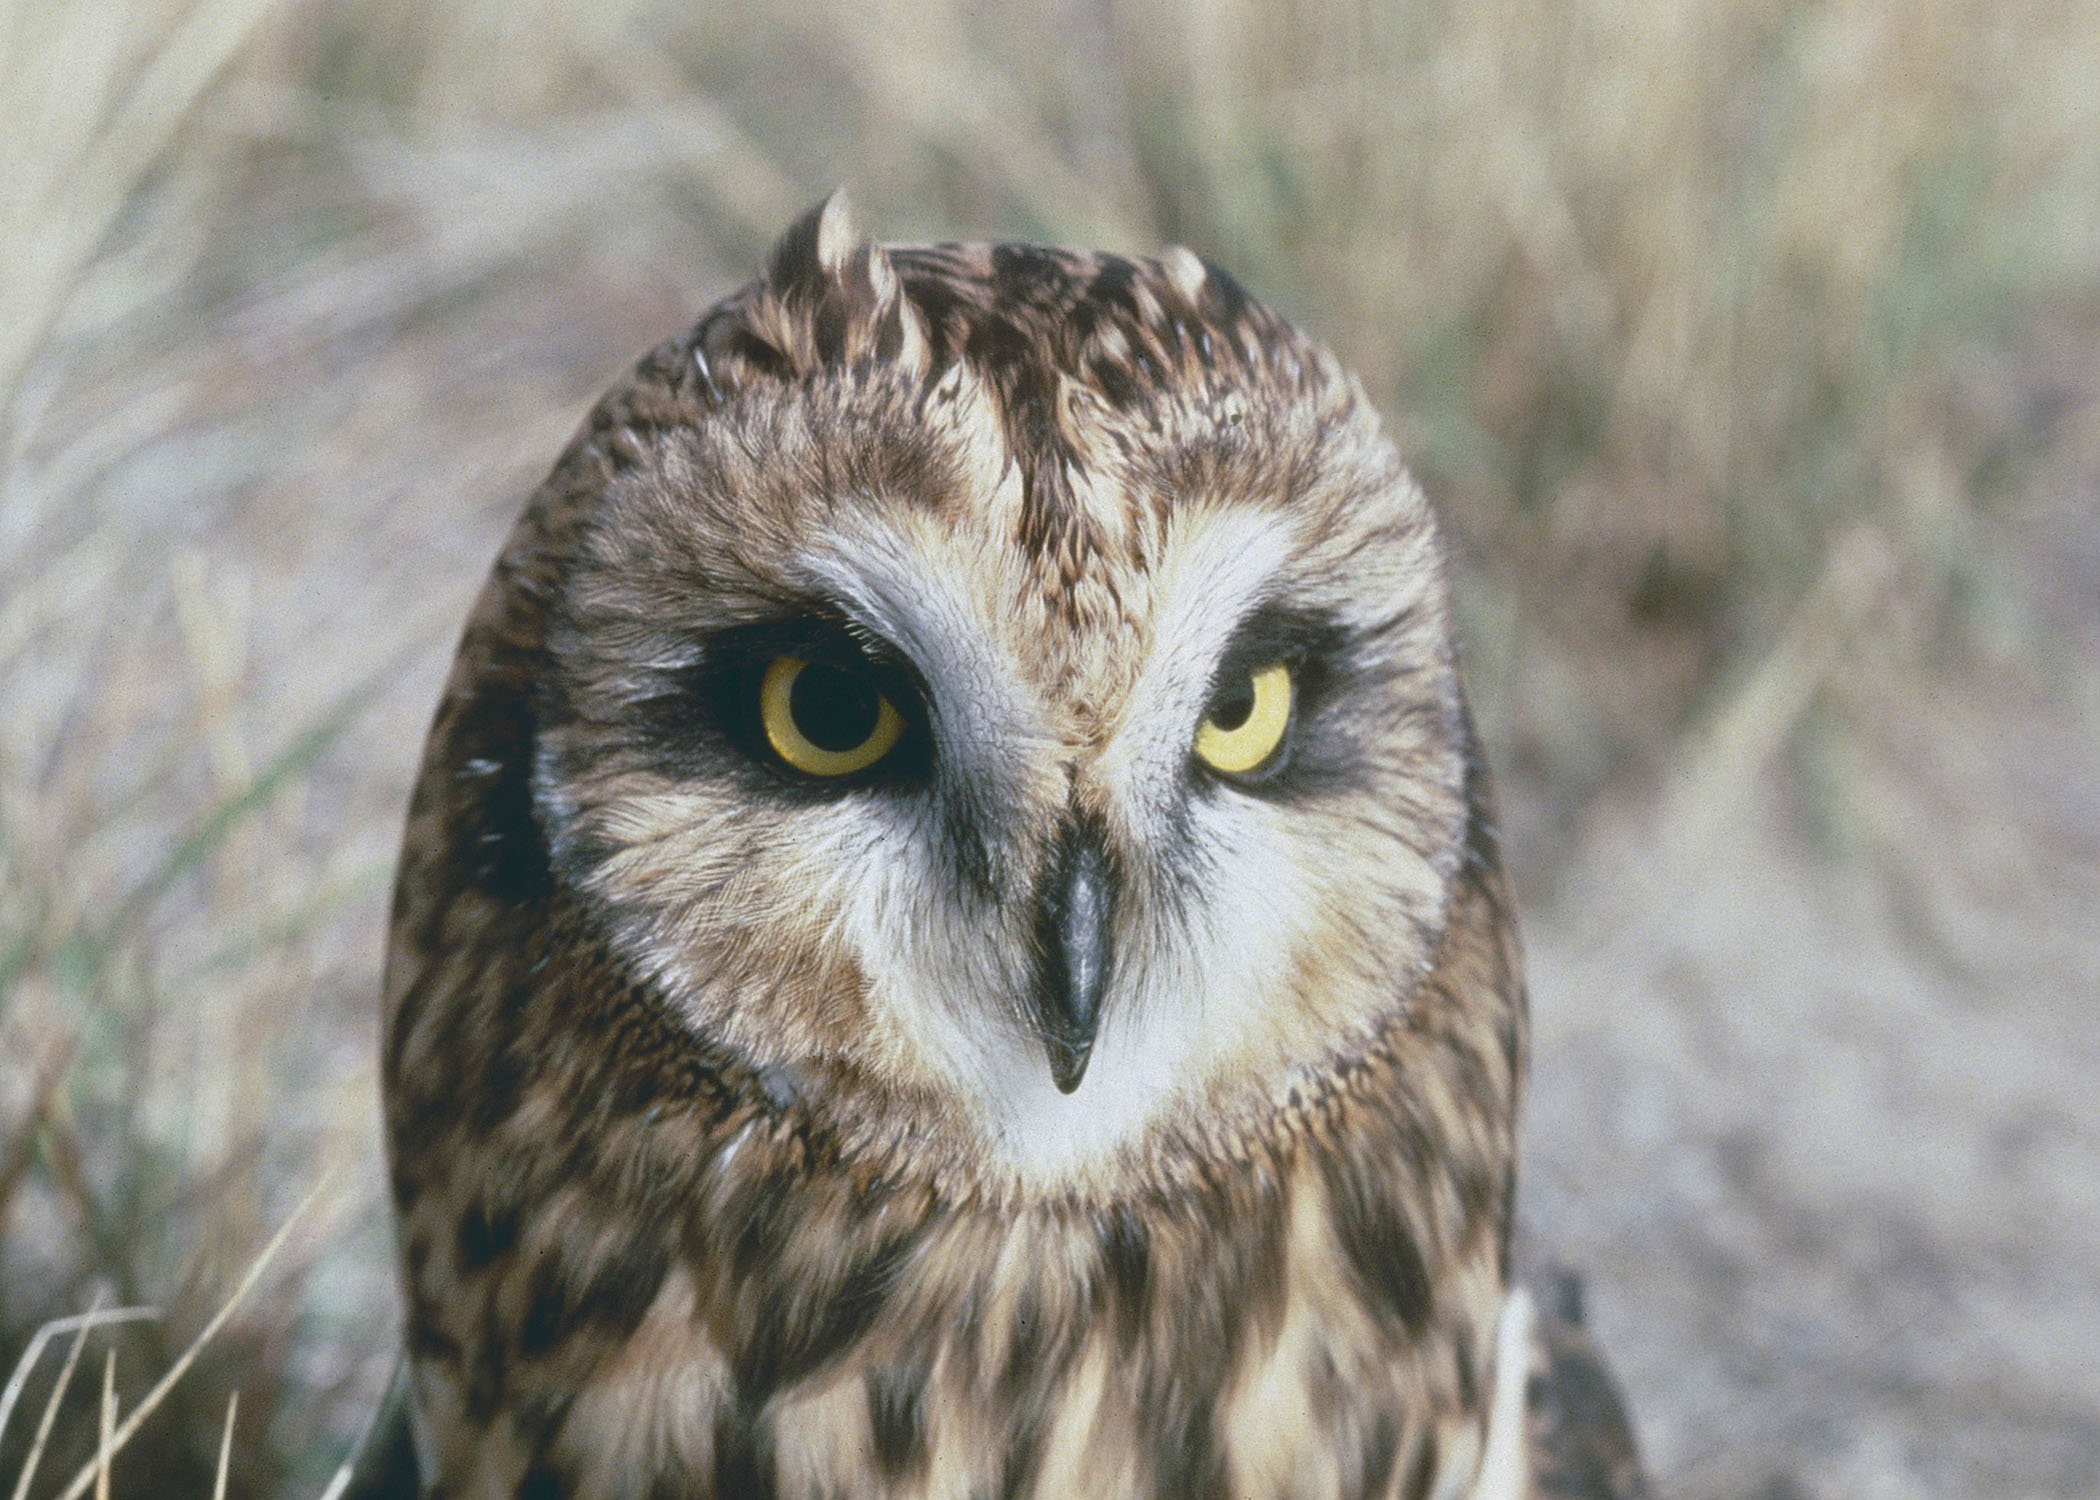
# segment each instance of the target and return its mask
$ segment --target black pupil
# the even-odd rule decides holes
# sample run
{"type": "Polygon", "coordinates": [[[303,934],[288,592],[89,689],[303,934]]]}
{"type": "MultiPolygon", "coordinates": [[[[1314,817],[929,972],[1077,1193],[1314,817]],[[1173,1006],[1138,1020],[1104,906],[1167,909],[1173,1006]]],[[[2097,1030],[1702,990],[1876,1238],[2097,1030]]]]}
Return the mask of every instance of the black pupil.
{"type": "Polygon", "coordinates": [[[1251,673],[1232,688],[1222,693],[1213,700],[1209,716],[1211,722],[1220,729],[1229,732],[1237,730],[1247,722],[1253,710],[1255,697],[1251,673]]]}
{"type": "Polygon", "coordinates": [[[797,675],[789,692],[789,709],[797,729],[811,743],[824,751],[841,752],[856,749],[871,739],[879,720],[880,695],[866,681],[848,670],[812,662],[797,675]]]}

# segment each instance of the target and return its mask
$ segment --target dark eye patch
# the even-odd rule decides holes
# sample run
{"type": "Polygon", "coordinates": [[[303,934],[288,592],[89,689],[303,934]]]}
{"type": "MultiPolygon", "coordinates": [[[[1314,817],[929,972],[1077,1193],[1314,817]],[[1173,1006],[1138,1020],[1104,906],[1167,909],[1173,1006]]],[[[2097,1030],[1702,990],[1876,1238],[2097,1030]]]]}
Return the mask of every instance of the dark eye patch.
{"type": "MultiPolygon", "coordinates": [[[[1251,776],[1233,776],[1230,783],[1241,792],[1278,795],[1311,788],[1333,757],[1319,740],[1318,716],[1348,677],[1347,634],[1333,619],[1321,613],[1279,604],[1260,607],[1241,624],[1220,656],[1206,697],[1205,720],[1229,730],[1245,722],[1254,705],[1253,675],[1280,662],[1290,667],[1295,700],[1285,743],[1266,768],[1251,776]]],[[[1193,774],[1216,785],[1222,778],[1196,762],[1193,774]]]]}
{"type": "Polygon", "coordinates": [[[925,689],[917,674],[892,647],[830,616],[811,614],[723,630],[702,641],[697,663],[674,674],[666,688],[640,705],[650,730],[682,774],[756,773],[789,794],[827,796],[849,788],[923,781],[930,772],[931,742],[925,689]],[[797,727],[815,746],[842,751],[867,741],[884,698],[894,706],[906,726],[896,748],[862,773],[814,780],[784,765],[768,743],[760,716],[760,686],[768,665],[783,656],[809,663],[794,683],[790,703],[797,727]]]}

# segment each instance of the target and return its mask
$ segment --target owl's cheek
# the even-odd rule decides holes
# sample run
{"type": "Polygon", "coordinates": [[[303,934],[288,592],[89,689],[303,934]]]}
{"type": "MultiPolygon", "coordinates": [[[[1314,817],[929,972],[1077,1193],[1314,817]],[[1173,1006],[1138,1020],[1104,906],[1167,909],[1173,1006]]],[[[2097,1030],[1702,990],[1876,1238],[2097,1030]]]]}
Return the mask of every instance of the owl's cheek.
{"type": "Polygon", "coordinates": [[[838,1060],[866,1066],[871,1022],[869,994],[887,960],[877,934],[896,931],[898,894],[923,883],[923,874],[900,851],[912,846],[866,807],[843,803],[760,810],[697,786],[624,787],[625,795],[580,810],[567,846],[602,851],[574,881],[592,917],[629,971],[642,977],[700,1039],[759,1069],[838,1060]]]}
{"type": "Polygon", "coordinates": [[[839,951],[820,924],[774,922],[763,926],[721,925],[706,934],[658,930],[637,944],[632,933],[623,944],[637,970],[651,975],[667,1005],[703,1043],[758,1072],[792,1076],[803,1066],[856,1060],[868,1030],[868,978],[850,954],[839,951]]]}
{"type": "Polygon", "coordinates": [[[1190,863],[1200,877],[1178,883],[1165,922],[1193,972],[1182,982],[1202,1000],[1190,1012],[1205,1039],[1201,1064],[1223,1077],[1276,1078],[1324,1058],[1337,1035],[1359,1034],[1394,1010],[1430,963],[1450,888],[1441,870],[1413,853],[1398,829],[1303,800],[1277,802],[1229,793],[1196,805],[1188,841],[1202,856],[1190,863]]]}
{"type": "Polygon", "coordinates": [[[838,933],[866,976],[866,1032],[859,1044],[867,1061],[889,1084],[955,1098],[973,1115],[993,1058],[1028,1055],[1036,1072],[1048,1077],[1041,1041],[1034,1030],[1029,1001],[1036,968],[1030,931],[1020,910],[973,900],[968,895],[914,879],[910,872],[897,872],[893,879],[868,881],[843,911],[838,933]]]}

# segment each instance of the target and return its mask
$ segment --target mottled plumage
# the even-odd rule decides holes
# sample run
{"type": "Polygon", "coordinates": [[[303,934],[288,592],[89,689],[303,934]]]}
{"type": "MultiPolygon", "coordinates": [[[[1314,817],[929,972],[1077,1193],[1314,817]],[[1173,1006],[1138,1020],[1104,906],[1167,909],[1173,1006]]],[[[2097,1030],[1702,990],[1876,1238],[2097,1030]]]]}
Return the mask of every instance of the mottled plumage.
{"type": "MultiPolygon", "coordinates": [[[[468,625],[410,813],[388,969],[385,1074],[417,1445],[426,1490],[470,1496],[1474,1496],[1498,1380],[1510,1382],[1509,1224],[1526,1025],[1519,956],[1478,747],[1462,698],[1436,523],[1356,385],[1327,353],[1185,250],[1146,260],[1014,246],[879,248],[859,238],[836,199],[789,230],[760,277],[607,395],[523,514],[468,625]],[[894,749],[851,775],[798,773],[763,697],[810,660],[859,684],[834,703],[895,706],[894,749]],[[1224,774],[1191,756],[1197,726],[1234,720],[1233,691],[1271,663],[1288,666],[1288,735],[1259,767],[1224,774]]],[[[1534,1447],[1554,1387],[1530,1382],[1534,1447]]]]}

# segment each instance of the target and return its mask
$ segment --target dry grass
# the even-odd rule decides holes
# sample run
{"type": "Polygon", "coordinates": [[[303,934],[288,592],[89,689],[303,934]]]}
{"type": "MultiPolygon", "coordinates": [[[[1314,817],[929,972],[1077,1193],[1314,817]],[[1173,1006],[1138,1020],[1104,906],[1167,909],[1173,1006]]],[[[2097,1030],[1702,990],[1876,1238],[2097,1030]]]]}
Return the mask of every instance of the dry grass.
{"type": "MultiPolygon", "coordinates": [[[[345,1185],[119,1457],[116,1490],[319,1493],[387,1374],[392,1307],[370,1056],[383,894],[420,732],[457,625],[509,512],[605,379],[739,278],[785,218],[837,181],[891,237],[1030,236],[1140,249],[1191,242],[1330,337],[1365,377],[1448,510],[1464,569],[1467,648],[1530,916],[1541,1036],[1526,1213],[1586,1261],[1667,1491],[1684,1496],[2100,1494],[2096,1176],[2100,874],[2100,4],[1758,0],[1486,0],[1473,6],[1063,0],[1050,6],[541,0],[0,0],[0,772],[0,1361],[99,1294],[167,1314],[94,1335],[122,1412],[179,1357],[316,1174],[340,1164],[345,1185]]],[[[92,1473],[98,1415],[76,1391],[51,1429],[45,1474],[92,1473]]],[[[0,1437],[0,1477],[22,1474],[33,1429],[0,1437]]],[[[41,1365],[19,1396],[43,1410],[57,1374],[41,1365]]]]}

